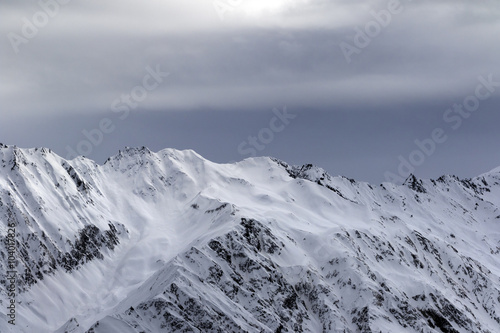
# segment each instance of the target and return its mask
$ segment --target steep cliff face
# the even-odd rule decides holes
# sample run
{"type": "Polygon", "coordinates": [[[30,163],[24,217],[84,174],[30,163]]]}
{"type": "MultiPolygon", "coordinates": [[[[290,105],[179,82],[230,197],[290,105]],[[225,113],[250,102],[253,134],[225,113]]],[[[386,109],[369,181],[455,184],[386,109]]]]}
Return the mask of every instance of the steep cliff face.
{"type": "Polygon", "coordinates": [[[331,177],[322,169],[309,165],[298,167],[271,158],[255,158],[232,164],[215,164],[190,151],[165,150],[154,153],[145,148],[124,150],[101,165],[82,157],[68,162],[46,149],[21,149],[9,146],[0,146],[0,187],[0,299],[1,303],[0,332],[399,332],[500,332],[500,169],[465,181],[446,175],[436,180],[421,180],[411,175],[402,187],[387,183],[376,186],[342,177],[331,177]],[[6,316],[10,284],[8,271],[16,271],[16,326],[9,324],[6,316]],[[9,262],[9,253],[16,257],[15,263],[9,262]]]}

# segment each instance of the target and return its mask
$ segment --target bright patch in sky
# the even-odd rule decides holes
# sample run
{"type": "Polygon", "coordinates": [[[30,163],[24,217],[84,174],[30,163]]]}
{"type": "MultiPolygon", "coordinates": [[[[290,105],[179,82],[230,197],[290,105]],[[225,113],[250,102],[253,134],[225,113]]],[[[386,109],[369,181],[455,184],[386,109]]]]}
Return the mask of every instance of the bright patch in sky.
{"type": "Polygon", "coordinates": [[[241,6],[242,9],[247,15],[257,17],[270,14],[275,14],[283,10],[287,7],[291,5],[294,1],[286,0],[253,0],[251,1],[242,1],[241,6]]]}

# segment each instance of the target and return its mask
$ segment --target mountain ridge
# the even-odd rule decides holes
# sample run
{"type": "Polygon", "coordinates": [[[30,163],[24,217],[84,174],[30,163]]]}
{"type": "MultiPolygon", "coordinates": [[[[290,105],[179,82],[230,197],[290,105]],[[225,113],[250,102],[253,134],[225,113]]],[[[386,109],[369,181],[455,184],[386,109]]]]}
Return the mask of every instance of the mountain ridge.
{"type": "MultiPolygon", "coordinates": [[[[114,332],[166,331],[305,332],[388,332],[402,330],[420,332],[493,332],[500,327],[500,272],[498,258],[500,251],[500,173],[498,168],[470,180],[447,175],[434,180],[420,180],[411,175],[403,185],[384,183],[377,186],[343,177],[332,177],[322,169],[311,165],[293,166],[273,158],[252,158],[233,164],[216,164],[189,150],[166,149],[155,153],[146,148],[127,148],[100,165],[82,156],[68,162],[47,149],[23,149],[3,145],[0,149],[0,214],[2,222],[14,221],[18,227],[17,241],[20,269],[17,331],[30,332],[35,327],[41,332],[114,332]]],[[[14,332],[2,315],[0,331],[14,332]]],[[[2,304],[7,301],[3,283],[0,291],[2,304]]]]}

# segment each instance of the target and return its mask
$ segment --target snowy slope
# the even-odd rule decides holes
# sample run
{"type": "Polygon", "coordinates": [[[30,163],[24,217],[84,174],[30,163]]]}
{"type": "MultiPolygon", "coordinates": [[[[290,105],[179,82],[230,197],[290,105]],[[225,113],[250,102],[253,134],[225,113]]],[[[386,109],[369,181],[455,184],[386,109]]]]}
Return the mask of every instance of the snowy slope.
{"type": "MultiPolygon", "coordinates": [[[[0,332],[368,332],[500,332],[500,170],[496,169],[468,181],[447,175],[435,180],[420,180],[411,175],[403,186],[386,183],[376,186],[342,177],[331,177],[322,169],[309,165],[295,167],[271,158],[251,158],[235,164],[215,164],[190,151],[167,149],[154,153],[145,148],[124,150],[101,165],[84,158],[66,161],[47,149],[23,149],[1,145],[0,150],[0,236],[4,245],[8,222],[16,225],[18,286],[16,327],[8,324],[5,314],[7,301],[5,273],[0,280],[0,332]]],[[[6,249],[0,246],[1,272],[7,272],[6,249]]]]}

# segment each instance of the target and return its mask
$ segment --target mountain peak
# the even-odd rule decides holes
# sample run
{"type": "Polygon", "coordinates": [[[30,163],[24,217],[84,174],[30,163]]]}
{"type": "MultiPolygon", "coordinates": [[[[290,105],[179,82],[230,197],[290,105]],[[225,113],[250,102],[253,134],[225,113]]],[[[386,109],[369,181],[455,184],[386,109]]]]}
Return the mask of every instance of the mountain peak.
{"type": "Polygon", "coordinates": [[[410,174],[407,178],[403,184],[403,185],[408,187],[413,190],[420,193],[425,193],[427,192],[423,184],[423,181],[417,178],[414,174],[410,174]]]}

